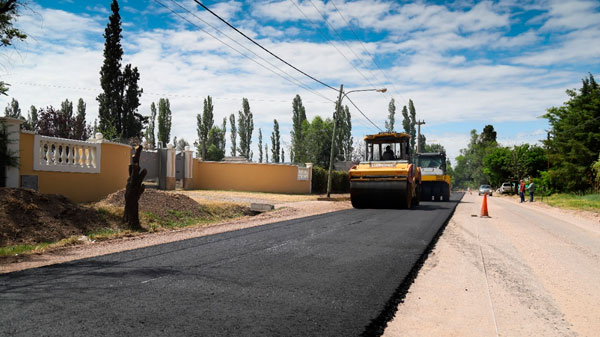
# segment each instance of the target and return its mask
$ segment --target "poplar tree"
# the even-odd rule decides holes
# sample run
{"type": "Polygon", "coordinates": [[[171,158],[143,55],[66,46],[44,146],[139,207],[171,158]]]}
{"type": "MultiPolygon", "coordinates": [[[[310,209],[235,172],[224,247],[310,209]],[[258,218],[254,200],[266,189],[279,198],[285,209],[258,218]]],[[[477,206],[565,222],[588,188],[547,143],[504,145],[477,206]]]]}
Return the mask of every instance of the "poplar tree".
{"type": "Polygon", "coordinates": [[[402,113],[403,119],[402,123],[405,134],[406,133],[410,135],[411,133],[411,122],[406,105],[402,107],[402,113]]]}
{"type": "Polygon", "coordinates": [[[19,119],[24,119],[22,115],[21,114],[21,110],[19,106],[19,102],[15,99],[13,97],[10,103],[9,103],[5,109],[5,117],[9,117],[19,119]]]}
{"type": "Polygon", "coordinates": [[[25,130],[34,131],[38,130],[38,113],[37,108],[33,105],[31,105],[27,120],[23,125],[25,130]]]}
{"type": "Polygon", "coordinates": [[[252,159],[252,154],[250,150],[252,135],[254,127],[252,111],[251,113],[249,103],[246,98],[243,98],[242,106],[242,110],[238,112],[238,127],[239,143],[238,150],[241,156],[246,157],[250,162],[252,159]]]}
{"type": "Polygon", "coordinates": [[[86,124],[86,104],[81,97],[78,101],[77,110],[77,114],[74,119],[74,123],[72,129],[73,134],[72,135],[72,139],[84,140],[88,139],[91,135],[91,127],[86,124]]]}
{"type": "Polygon", "coordinates": [[[392,98],[389,103],[388,106],[388,113],[389,111],[388,117],[388,121],[385,122],[385,127],[387,132],[393,132],[394,130],[395,118],[396,108],[395,104],[395,100],[392,98]]]}
{"type": "Polygon", "coordinates": [[[272,162],[277,163],[281,162],[280,161],[280,140],[279,125],[276,119],[274,119],[273,131],[271,137],[271,144],[272,162]]]}
{"type": "Polygon", "coordinates": [[[302,103],[300,95],[296,95],[292,103],[293,114],[292,119],[293,124],[291,134],[292,147],[291,152],[291,158],[292,162],[302,162],[306,161],[306,153],[305,136],[303,133],[303,123],[307,120],[306,115],[305,108],[302,103]]]}
{"type": "Polygon", "coordinates": [[[117,0],[113,0],[111,7],[112,13],[109,17],[109,21],[105,30],[104,60],[100,72],[100,82],[102,89],[102,93],[98,95],[97,100],[99,104],[99,129],[107,139],[126,139],[134,137],[141,138],[143,126],[146,122],[145,118],[137,112],[142,92],[137,83],[140,77],[137,67],[132,67],[131,64],[126,65],[124,70],[121,70],[121,62],[123,54],[123,49],[121,43],[122,34],[121,23],[121,18],[119,14],[119,6],[117,0]]]}
{"type": "Polygon", "coordinates": [[[213,117],[214,117],[213,113],[214,107],[212,103],[212,99],[209,95],[204,101],[204,104],[202,116],[203,117],[197,116],[198,128],[198,133],[201,149],[202,158],[204,161],[206,157],[207,147],[208,135],[213,126],[214,122],[213,117]]]}
{"type": "Polygon", "coordinates": [[[230,149],[232,158],[236,156],[237,146],[237,127],[236,125],[235,114],[232,113],[229,117],[230,125],[230,133],[231,141],[232,143],[230,149]]]}
{"type": "Polygon", "coordinates": [[[160,98],[158,106],[158,140],[164,148],[169,143],[171,127],[172,123],[171,119],[172,119],[170,107],[170,103],[168,98],[160,98]]]}
{"type": "Polygon", "coordinates": [[[285,154],[283,146],[281,149],[281,163],[285,163],[285,154]]]}
{"type": "Polygon", "coordinates": [[[268,144],[265,144],[265,163],[268,163],[269,162],[268,149],[268,144]]]}
{"type": "Polygon", "coordinates": [[[416,153],[415,150],[416,139],[417,135],[416,130],[415,124],[416,126],[416,111],[412,100],[410,98],[409,100],[409,104],[410,124],[410,133],[411,137],[410,141],[411,145],[412,153],[416,153]]]}
{"type": "Polygon", "coordinates": [[[262,138],[262,132],[260,127],[258,130],[258,141],[259,159],[259,163],[262,163],[263,159],[262,138]]]}

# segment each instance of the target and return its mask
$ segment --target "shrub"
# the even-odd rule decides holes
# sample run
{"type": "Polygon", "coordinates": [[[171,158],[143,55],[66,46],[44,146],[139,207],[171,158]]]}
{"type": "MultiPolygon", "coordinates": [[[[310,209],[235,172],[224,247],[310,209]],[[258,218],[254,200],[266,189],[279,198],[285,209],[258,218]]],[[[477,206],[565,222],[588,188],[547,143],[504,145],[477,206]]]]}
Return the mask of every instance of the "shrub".
{"type": "MultiPolygon", "coordinates": [[[[312,168],[312,193],[318,194],[327,192],[327,188],[328,170],[317,166],[312,168]]],[[[332,171],[332,186],[331,190],[335,193],[348,193],[350,186],[348,179],[348,173],[345,171],[332,171]]]]}

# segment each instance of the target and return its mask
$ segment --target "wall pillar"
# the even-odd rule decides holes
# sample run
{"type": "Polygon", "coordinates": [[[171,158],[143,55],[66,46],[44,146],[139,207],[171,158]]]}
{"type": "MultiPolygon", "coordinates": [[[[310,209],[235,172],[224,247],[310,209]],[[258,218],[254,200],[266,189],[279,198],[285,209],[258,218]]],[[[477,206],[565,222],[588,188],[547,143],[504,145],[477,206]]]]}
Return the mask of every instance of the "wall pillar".
{"type": "Polygon", "coordinates": [[[190,150],[189,146],[185,146],[184,157],[184,170],[183,189],[186,190],[190,190],[194,188],[193,183],[193,152],[194,151],[190,150]]]}
{"type": "Polygon", "coordinates": [[[305,163],[306,167],[309,171],[308,177],[309,185],[309,194],[312,194],[312,170],[313,164],[311,163],[305,163]]]}
{"type": "Polygon", "coordinates": [[[170,144],[167,145],[166,154],[167,159],[166,162],[166,181],[165,190],[175,190],[176,188],[176,149],[170,144]]]}
{"type": "MultiPolygon", "coordinates": [[[[23,120],[7,117],[1,117],[0,121],[4,123],[6,127],[6,131],[8,135],[8,142],[7,146],[8,152],[19,158],[19,164],[20,162],[20,125],[24,122],[23,120]]],[[[11,187],[16,188],[20,187],[19,181],[20,175],[20,171],[18,166],[16,167],[6,167],[6,178],[5,187],[11,187]]]]}

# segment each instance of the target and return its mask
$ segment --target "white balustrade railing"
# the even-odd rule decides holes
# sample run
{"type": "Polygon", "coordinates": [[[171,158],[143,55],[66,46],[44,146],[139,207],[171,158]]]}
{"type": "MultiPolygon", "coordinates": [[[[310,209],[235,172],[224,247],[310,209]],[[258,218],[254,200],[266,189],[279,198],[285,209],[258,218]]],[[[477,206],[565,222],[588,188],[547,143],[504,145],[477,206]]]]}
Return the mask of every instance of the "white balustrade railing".
{"type": "Polygon", "coordinates": [[[100,173],[101,153],[101,143],[90,142],[66,139],[35,135],[34,140],[34,152],[33,164],[34,170],[39,171],[76,172],[87,173],[100,173]]]}

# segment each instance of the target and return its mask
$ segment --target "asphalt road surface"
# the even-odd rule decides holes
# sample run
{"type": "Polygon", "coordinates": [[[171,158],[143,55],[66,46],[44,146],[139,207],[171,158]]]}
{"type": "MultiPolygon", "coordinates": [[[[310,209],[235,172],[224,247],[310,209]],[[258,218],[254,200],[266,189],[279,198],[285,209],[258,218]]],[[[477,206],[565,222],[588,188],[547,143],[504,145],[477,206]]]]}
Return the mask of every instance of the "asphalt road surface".
{"type": "Polygon", "coordinates": [[[0,275],[0,335],[7,336],[349,336],[371,335],[381,327],[386,308],[435,235],[448,219],[461,195],[454,195],[450,202],[425,202],[415,210],[351,209],[161,245],[46,267],[0,275]]]}

